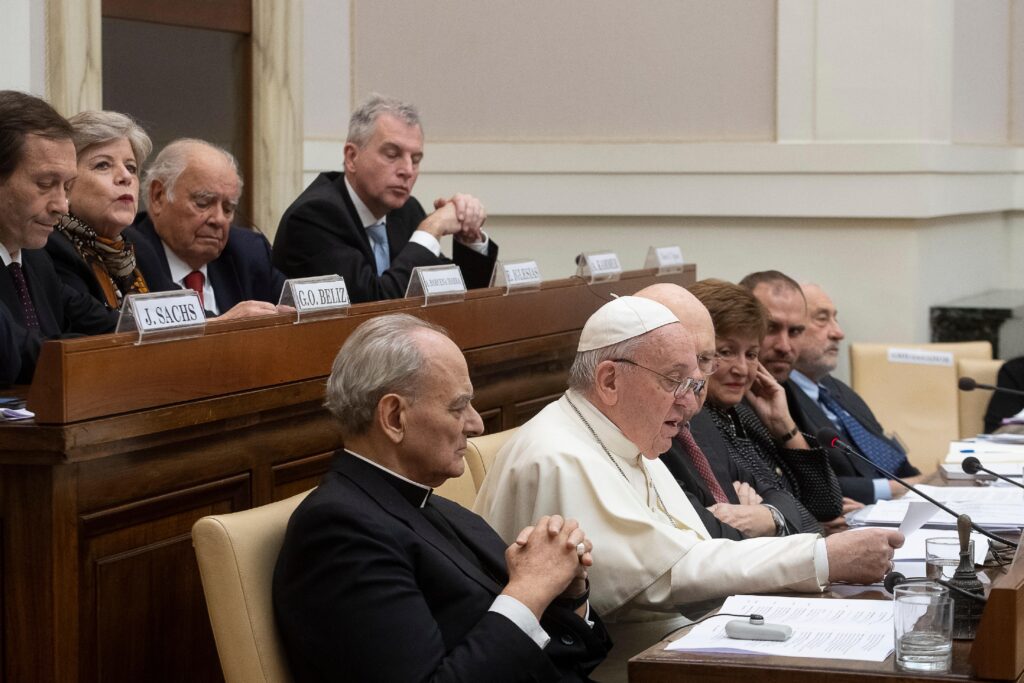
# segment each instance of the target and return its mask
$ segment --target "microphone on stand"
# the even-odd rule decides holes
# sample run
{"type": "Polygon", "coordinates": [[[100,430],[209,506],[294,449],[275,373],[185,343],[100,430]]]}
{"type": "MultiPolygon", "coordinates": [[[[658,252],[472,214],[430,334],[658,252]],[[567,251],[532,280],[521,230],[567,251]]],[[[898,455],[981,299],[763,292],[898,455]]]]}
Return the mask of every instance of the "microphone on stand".
{"type": "MultiPolygon", "coordinates": [[[[831,448],[837,448],[867,463],[877,471],[887,478],[899,483],[955,518],[959,518],[959,514],[894,474],[880,467],[870,459],[842,440],[835,429],[826,427],[817,431],[815,435],[820,444],[824,444],[831,448]]],[[[972,529],[996,542],[1016,548],[1018,543],[999,537],[976,524],[972,521],[970,525],[972,529]]]]}
{"type": "Polygon", "coordinates": [[[972,592],[951,584],[948,580],[940,579],[918,578],[908,578],[900,572],[896,571],[890,571],[884,576],[883,583],[886,592],[892,594],[896,586],[915,583],[937,583],[944,586],[952,591],[982,603],[987,603],[987,597],[982,594],[972,592]]]}
{"type": "Polygon", "coordinates": [[[965,473],[973,475],[980,471],[985,472],[997,478],[1010,483],[1018,487],[1024,488],[1024,484],[1009,477],[1000,474],[983,466],[978,458],[973,456],[968,456],[962,462],[962,468],[965,473]]]}
{"type": "Polygon", "coordinates": [[[958,388],[962,391],[972,391],[976,389],[982,389],[1002,393],[1006,393],[1017,396],[1024,397],[1024,391],[993,385],[978,383],[975,379],[968,377],[963,377],[958,380],[958,388]]]}

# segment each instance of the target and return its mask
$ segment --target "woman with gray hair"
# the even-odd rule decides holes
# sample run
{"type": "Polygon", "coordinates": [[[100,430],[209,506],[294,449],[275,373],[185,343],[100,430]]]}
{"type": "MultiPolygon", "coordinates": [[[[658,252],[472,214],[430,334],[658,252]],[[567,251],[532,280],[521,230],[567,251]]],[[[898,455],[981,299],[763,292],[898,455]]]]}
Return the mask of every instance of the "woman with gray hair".
{"type": "Polygon", "coordinates": [[[141,272],[160,272],[158,268],[147,268],[148,263],[157,259],[150,246],[126,241],[121,233],[134,219],[138,209],[140,167],[152,149],[151,139],[129,115],[107,111],[85,111],[70,118],[77,157],[78,174],[68,192],[69,212],[58,221],[46,247],[62,280],[70,286],[112,308],[120,308],[124,295],[173,289],[168,282],[147,282],[141,272]]]}

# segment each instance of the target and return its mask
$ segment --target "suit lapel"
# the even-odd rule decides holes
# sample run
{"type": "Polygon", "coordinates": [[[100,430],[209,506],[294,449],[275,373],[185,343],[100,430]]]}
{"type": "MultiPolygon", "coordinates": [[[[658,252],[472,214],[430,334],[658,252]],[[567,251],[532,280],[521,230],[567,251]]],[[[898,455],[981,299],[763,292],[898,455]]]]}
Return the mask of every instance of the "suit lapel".
{"type": "MultiPolygon", "coordinates": [[[[397,518],[456,565],[465,574],[496,595],[503,589],[466,558],[414,507],[384,479],[387,475],[359,459],[340,452],[336,457],[332,468],[350,480],[380,505],[383,512],[397,518]]],[[[493,563],[493,553],[482,549],[476,538],[466,538],[475,535],[465,528],[466,518],[457,514],[457,521],[450,518],[451,508],[442,501],[435,501],[453,524],[467,545],[489,563],[493,563]]]]}
{"type": "Polygon", "coordinates": [[[207,264],[207,270],[217,303],[222,314],[243,300],[242,292],[234,269],[222,253],[220,257],[207,264]]]}

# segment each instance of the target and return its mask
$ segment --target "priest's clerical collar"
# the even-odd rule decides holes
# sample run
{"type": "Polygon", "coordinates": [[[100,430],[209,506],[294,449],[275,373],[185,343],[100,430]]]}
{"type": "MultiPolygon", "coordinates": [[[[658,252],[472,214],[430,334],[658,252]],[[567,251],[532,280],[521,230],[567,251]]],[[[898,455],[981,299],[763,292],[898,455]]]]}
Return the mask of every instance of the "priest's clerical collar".
{"type": "Polygon", "coordinates": [[[378,469],[387,475],[384,479],[415,507],[424,508],[433,492],[432,488],[415,482],[349,449],[345,449],[347,453],[378,469]]]}

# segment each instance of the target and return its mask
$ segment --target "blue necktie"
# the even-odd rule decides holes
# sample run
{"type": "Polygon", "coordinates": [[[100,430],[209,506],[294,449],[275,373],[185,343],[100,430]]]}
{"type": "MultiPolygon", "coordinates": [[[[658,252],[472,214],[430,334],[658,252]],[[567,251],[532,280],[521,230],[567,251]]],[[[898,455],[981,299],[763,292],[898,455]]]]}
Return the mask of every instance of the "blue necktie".
{"type": "Polygon", "coordinates": [[[384,222],[380,221],[366,228],[370,238],[372,249],[375,259],[378,276],[383,274],[390,267],[390,261],[389,246],[384,222]]]}
{"type": "Polygon", "coordinates": [[[892,446],[889,442],[870,432],[852,415],[841,406],[831,395],[828,389],[819,385],[819,399],[822,404],[837,416],[843,428],[847,433],[855,446],[874,463],[892,473],[896,473],[906,459],[904,454],[892,446]]]}

